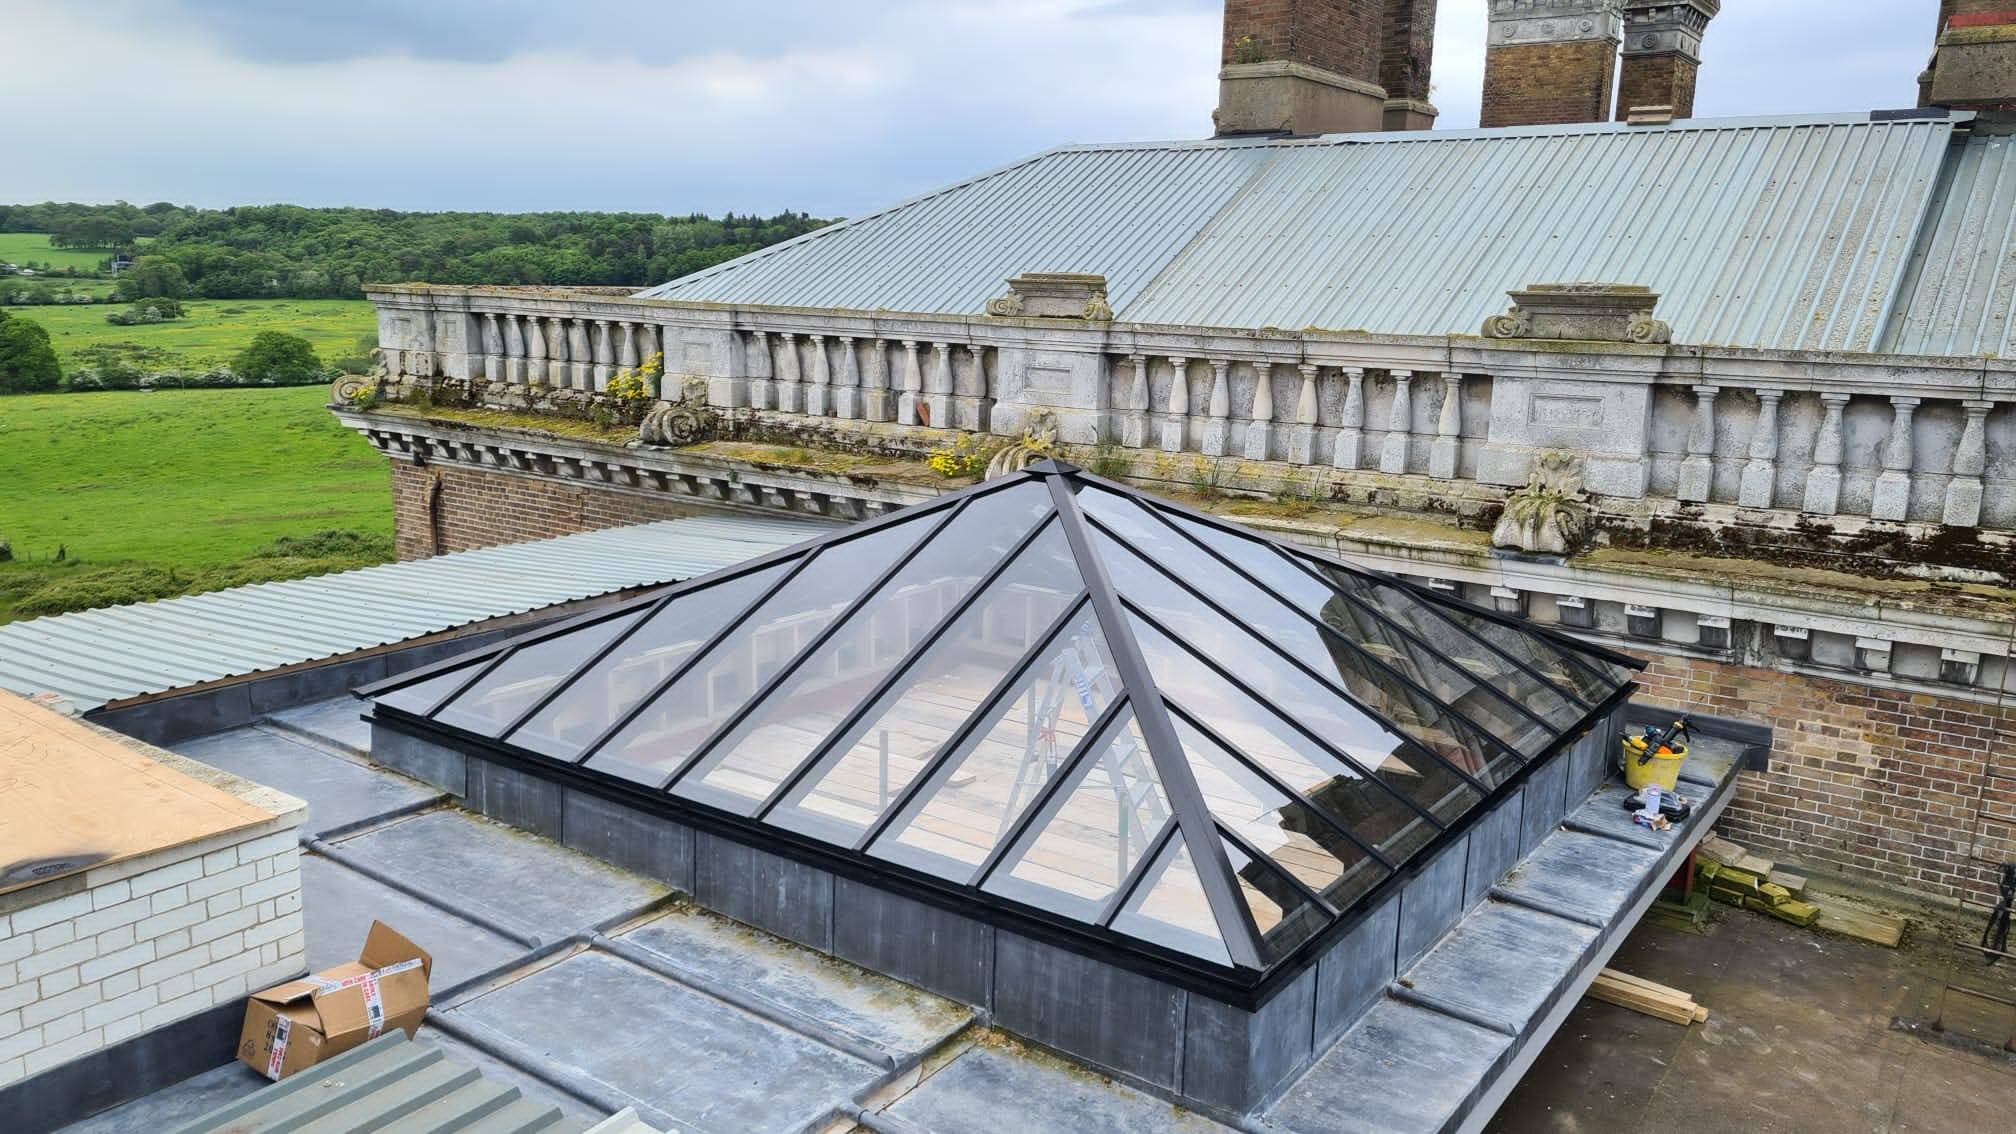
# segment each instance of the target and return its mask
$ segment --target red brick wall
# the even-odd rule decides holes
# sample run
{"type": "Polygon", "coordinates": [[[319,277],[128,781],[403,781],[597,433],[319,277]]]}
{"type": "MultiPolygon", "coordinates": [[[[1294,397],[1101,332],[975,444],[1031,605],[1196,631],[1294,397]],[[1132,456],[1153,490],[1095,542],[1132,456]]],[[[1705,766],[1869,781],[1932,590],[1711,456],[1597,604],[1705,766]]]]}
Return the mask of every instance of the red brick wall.
{"type": "Polygon", "coordinates": [[[1770,724],[1775,731],[1771,773],[1746,775],[1718,830],[1762,853],[1903,891],[1953,898],[1992,899],[1996,864],[2016,857],[2016,750],[2000,756],[1990,774],[1991,747],[2016,736],[2016,705],[1996,706],[1754,668],[1661,656],[1641,675],[1643,700],[1770,724]]]}
{"type": "Polygon", "coordinates": [[[693,515],[703,510],[663,495],[635,494],[608,487],[594,487],[554,482],[540,478],[449,467],[419,466],[396,460],[392,465],[396,552],[400,559],[420,558],[445,552],[543,538],[622,525],[693,515]]]}
{"type": "Polygon", "coordinates": [[[1386,0],[1226,0],[1221,61],[1226,64],[1247,61],[1294,61],[1372,83],[1379,82],[1382,20],[1386,0]],[[1258,59],[1247,58],[1239,48],[1240,39],[1251,36],[1258,59]]]}
{"type": "Polygon", "coordinates": [[[1407,98],[1429,102],[1437,0],[1385,0],[1381,37],[1381,60],[1378,80],[1390,98],[1407,98]]]}
{"type": "Polygon", "coordinates": [[[1606,40],[1585,41],[1494,46],[1488,49],[1480,122],[1485,127],[1608,121],[1618,56],[1615,44],[1606,40]]]}
{"type": "Polygon", "coordinates": [[[1672,105],[1675,118],[1692,118],[1699,64],[1679,54],[1624,56],[1616,104],[1616,120],[1625,121],[1631,108],[1643,106],[1672,105]]]}

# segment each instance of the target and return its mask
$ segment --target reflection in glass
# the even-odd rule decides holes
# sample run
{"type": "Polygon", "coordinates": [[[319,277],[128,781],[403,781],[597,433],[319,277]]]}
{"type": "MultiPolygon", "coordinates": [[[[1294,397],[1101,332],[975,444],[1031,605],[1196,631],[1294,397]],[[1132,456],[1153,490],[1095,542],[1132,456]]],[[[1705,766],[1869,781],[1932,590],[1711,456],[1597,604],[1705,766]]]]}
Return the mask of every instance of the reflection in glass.
{"type": "Polygon", "coordinates": [[[433,715],[435,720],[487,736],[497,736],[550,689],[641,616],[640,609],[523,646],[433,715]]]}
{"type": "Polygon", "coordinates": [[[485,661],[478,660],[374,697],[375,703],[386,705],[418,715],[425,715],[440,701],[469,679],[485,661]]]}
{"type": "Polygon", "coordinates": [[[1211,911],[1199,876],[1186,846],[1180,836],[1171,840],[1112,923],[1112,929],[1162,946],[1229,966],[1230,955],[1211,911]]]}

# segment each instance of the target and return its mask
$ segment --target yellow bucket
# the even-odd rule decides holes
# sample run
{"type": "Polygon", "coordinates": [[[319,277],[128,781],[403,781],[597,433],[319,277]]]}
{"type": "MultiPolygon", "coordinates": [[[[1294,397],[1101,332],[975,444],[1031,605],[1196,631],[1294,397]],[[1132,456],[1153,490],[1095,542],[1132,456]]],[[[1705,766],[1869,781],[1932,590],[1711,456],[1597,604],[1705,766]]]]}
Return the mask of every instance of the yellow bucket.
{"type": "Polygon", "coordinates": [[[1632,790],[1640,790],[1649,785],[1656,785],[1667,791],[1676,791],[1678,775],[1687,755],[1687,746],[1683,744],[1671,749],[1665,755],[1655,755],[1648,760],[1642,759],[1645,748],[1644,737],[1627,737],[1622,742],[1622,762],[1625,781],[1632,790]]]}

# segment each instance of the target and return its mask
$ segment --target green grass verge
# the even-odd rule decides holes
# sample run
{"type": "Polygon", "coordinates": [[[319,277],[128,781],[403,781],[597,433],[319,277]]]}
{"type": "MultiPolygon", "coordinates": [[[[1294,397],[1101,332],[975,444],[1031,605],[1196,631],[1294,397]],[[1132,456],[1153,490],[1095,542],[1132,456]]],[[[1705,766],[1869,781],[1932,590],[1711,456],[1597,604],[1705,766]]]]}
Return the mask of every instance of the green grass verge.
{"type": "Polygon", "coordinates": [[[94,271],[113,254],[111,249],[75,249],[50,247],[48,233],[0,233],[0,261],[23,265],[32,262],[58,268],[68,267],[83,271],[94,271]]]}
{"type": "Polygon", "coordinates": [[[359,337],[376,332],[376,318],[369,300],[295,300],[205,300],[184,302],[185,318],[158,324],[119,326],[106,322],[105,313],[119,308],[103,305],[9,307],[9,313],[41,323],[49,333],[66,374],[80,364],[79,352],[94,345],[128,343],[161,353],[148,356],[147,369],[199,371],[230,362],[259,331],[276,330],[307,337],[325,363],[358,351],[359,337]]]}
{"type": "Polygon", "coordinates": [[[390,559],[391,505],[386,463],[363,439],[338,425],[325,409],[325,389],[303,388],[53,394],[0,398],[0,539],[10,540],[16,562],[0,564],[0,619],[91,606],[340,569],[390,559]],[[300,539],[331,531],[350,533],[301,544],[300,539]],[[35,597],[52,586],[63,588],[55,596],[35,597]]]}

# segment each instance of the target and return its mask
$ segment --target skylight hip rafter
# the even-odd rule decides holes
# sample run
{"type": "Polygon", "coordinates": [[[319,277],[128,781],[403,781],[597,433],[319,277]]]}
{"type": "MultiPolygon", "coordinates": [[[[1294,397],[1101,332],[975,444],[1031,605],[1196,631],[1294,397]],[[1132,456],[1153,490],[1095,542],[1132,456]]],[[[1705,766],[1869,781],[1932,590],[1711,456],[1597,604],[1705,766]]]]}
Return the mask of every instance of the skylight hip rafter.
{"type": "Polygon", "coordinates": [[[839,614],[793,654],[789,661],[754,691],[657,785],[661,791],[670,789],[703,760],[717,745],[737,728],[812,656],[816,653],[918,555],[922,553],[940,533],[969,506],[974,497],[968,496],[938,518],[877,576],[862,593],[844,607],[839,614]]]}
{"type": "Polygon", "coordinates": [[[1000,579],[1035,542],[1057,522],[1055,515],[1044,518],[1023,535],[879,682],[814,748],[810,756],[793,768],[755,811],[752,817],[762,820],[822,762],[892,689],[911,673],[921,660],[1000,579]]]}
{"type": "Polygon", "coordinates": [[[1136,701],[1136,718],[1199,875],[1210,909],[1235,967],[1263,969],[1264,950],[1256,927],[1245,911],[1230,864],[1216,836],[1213,821],[1145,659],[1092,540],[1089,524],[1065,475],[1046,476],[1066,537],[1085,576],[1091,605],[1106,637],[1129,701],[1136,701]]]}

